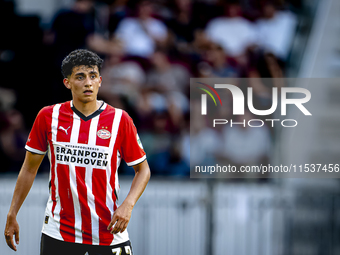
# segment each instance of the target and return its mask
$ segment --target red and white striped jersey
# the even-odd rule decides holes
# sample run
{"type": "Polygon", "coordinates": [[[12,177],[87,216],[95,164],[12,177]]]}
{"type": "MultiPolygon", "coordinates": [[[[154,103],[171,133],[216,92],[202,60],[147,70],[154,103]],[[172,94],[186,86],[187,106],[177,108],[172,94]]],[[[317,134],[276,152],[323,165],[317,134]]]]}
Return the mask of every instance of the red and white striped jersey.
{"type": "Polygon", "coordinates": [[[42,232],[54,238],[70,242],[98,245],[113,245],[124,242],[129,239],[127,231],[113,235],[107,229],[117,205],[117,195],[119,191],[118,170],[122,157],[130,167],[144,161],[146,156],[132,120],[126,112],[103,103],[99,109],[91,115],[86,117],[73,106],[72,101],[60,104],[45,107],[40,111],[34,123],[25,147],[30,152],[41,154],[48,152],[50,163],[50,190],[42,232]]]}

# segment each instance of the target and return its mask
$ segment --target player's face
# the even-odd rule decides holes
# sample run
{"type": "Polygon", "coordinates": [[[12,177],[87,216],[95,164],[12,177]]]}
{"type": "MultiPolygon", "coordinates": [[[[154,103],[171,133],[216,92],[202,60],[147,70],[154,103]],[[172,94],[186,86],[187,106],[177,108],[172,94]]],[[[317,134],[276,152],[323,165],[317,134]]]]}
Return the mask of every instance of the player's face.
{"type": "Polygon", "coordinates": [[[70,77],[64,79],[64,85],[72,91],[73,100],[77,100],[83,103],[87,103],[96,100],[99,88],[101,86],[102,78],[99,73],[98,66],[90,67],[86,66],[82,65],[83,66],[77,66],[73,68],[73,71],[70,77]]]}

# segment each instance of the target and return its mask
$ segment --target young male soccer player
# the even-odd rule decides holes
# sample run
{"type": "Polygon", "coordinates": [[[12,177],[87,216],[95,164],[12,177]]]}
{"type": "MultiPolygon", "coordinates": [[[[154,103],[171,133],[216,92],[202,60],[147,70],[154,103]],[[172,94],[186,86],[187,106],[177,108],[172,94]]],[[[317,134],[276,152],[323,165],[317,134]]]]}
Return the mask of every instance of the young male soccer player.
{"type": "Polygon", "coordinates": [[[50,161],[50,191],[46,209],[42,232],[41,245],[41,255],[83,255],[87,252],[91,255],[117,254],[115,255],[132,254],[129,238],[126,230],[133,207],[143,192],[150,178],[150,171],[143,148],[132,120],[125,111],[112,107],[103,102],[97,100],[97,94],[102,81],[100,74],[102,60],[94,53],[87,50],[75,50],[64,59],[62,65],[62,72],[64,76],[64,84],[72,93],[72,101],[45,107],[39,113],[32,128],[26,145],[27,153],[21,170],[18,177],[6,223],[5,232],[6,241],[9,247],[16,251],[16,247],[13,240],[13,234],[18,245],[19,241],[19,227],[16,220],[16,216],[33,183],[39,166],[47,151],[50,161]],[[123,203],[118,207],[117,202],[119,187],[117,170],[122,158],[135,169],[135,174],[130,191],[123,203]]]}

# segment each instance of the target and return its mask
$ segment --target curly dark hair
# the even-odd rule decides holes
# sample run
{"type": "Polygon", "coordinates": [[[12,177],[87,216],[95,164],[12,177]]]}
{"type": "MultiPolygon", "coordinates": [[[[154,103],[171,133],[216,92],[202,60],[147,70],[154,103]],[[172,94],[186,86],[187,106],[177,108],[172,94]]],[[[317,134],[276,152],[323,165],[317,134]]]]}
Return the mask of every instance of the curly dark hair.
{"type": "Polygon", "coordinates": [[[84,49],[78,49],[73,51],[67,56],[66,56],[62,62],[61,69],[61,71],[64,77],[65,78],[69,77],[72,73],[74,67],[84,65],[90,67],[92,67],[97,66],[100,73],[103,61],[97,54],[91,51],[84,49]]]}

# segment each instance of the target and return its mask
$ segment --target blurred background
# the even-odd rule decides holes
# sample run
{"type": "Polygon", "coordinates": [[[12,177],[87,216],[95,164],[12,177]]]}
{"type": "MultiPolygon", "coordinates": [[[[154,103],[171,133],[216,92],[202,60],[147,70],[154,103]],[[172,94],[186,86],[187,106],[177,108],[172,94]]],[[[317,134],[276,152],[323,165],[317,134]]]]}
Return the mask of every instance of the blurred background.
{"type": "MultiPolygon", "coordinates": [[[[78,48],[87,48],[96,52],[105,60],[102,71],[103,83],[99,97],[113,106],[126,110],[134,120],[147,155],[152,174],[150,183],[134,210],[128,227],[135,255],[171,254],[244,255],[273,255],[277,254],[316,255],[340,253],[340,203],[339,182],[335,179],[228,179],[219,180],[189,179],[190,139],[189,91],[190,77],[205,78],[239,77],[244,78],[283,78],[287,77],[312,78],[331,78],[340,76],[340,21],[339,16],[340,2],[336,0],[224,0],[164,0],[148,1],[126,0],[0,0],[0,68],[1,72],[0,91],[0,226],[4,227],[16,179],[25,155],[24,145],[36,115],[43,106],[71,100],[71,93],[63,86],[60,68],[62,59],[71,51],[78,48]]],[[[301,144],[312,137],[320,137],[320,141],[303,154],[307,163],[339,163],[340,146],[339,85],[334,82],[321,92],[328,108],[323,115],[324,126],[309,129],[308,135],[301,136],[301,144]]],[[[40,234],[48,192],[49,163],[45,157],[34,185],[18,216],[22,236],[17,254],[39,254],[40,234]]],[[[264,129],[258,134],[249,134],[256,144],[266,141],[261,148],[257,146],[248,150],[231,153],[229,139],[236,143],[242,142],[244,137],[226,134],[224,157],[239,159],[253,158],[256,162],[274,162],[278,155],[289,155],[289,143],[284,133],[264,129]],[[287,143],[280,147],[275,146],[278,139],[287,143]]],[[[271,88],[262,84],[252,84],[257,102],[264,107],[271,105],[271,88]]],[[[121,201],[129,190],[134,171],[123,163],[120,168],[121,201]]],[[[218,157],[208,145],[201,148],[190,148],[198,152],[195,160],[218,157]]],[[[12,254],[2,237],[0,243],[1,254],[12,254]]],[[[210,129],[204,133],[216,138],[210,129]]],[[[197,132],[197,140],[203,132],[197,132]]]]}

